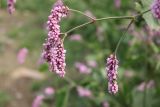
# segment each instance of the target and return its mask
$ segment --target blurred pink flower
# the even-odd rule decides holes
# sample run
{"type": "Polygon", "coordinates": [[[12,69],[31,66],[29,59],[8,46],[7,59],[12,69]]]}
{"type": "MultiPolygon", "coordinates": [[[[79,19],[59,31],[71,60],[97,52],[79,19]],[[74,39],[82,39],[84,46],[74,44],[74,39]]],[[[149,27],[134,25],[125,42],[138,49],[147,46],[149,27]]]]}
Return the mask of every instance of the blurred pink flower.
{"type": "Polygon", "coordinates": [[[143,91],[144,91],[146,83],[144,82],[142,82],[139,86],[138,84],[137,90],[142,92],[143,91]]]}
{"type": "Polygon", "coordinates": [[[154,80],[150,80],[147,85],[148,90],[149,88],[153,88],[155,85],[155,84],[154,80]]]}
{"type": "Polygon", "coordinates": [[[54,88],[50,87],[46,87],[48,88],[45,88],[44,93],[47,95],[53,95],[55,92],[54,88]]]}
{"type": "Polygon", "coordinates": [[[135,75],[134,72],[127,70],[129,71],[125,71],[124,74],[124,76],[128,78],[131,78],[135,75]]]}
{"type": "Polygon", "coordinates": [[[146,89],[150,89],[154,87],[155,83],[153,80],[150,80],[148,83],[144,82],[143,82],[139,85],[137,86],[137,90],[143,92],[145,89],[146,86],[146,89]]]}
{"type": "Polygon", "coordinates": [[[109,107],[109,103],[106,101],[102,103],[102,107],[109,107]]]}
{"type": "Polygon", "coordinates": [[[74,34],[72,35],[71,35],[69,39],[73,41],[82,41],[81,35],[79,34],[74,34]]]}
{"type": "Polygon", "coordinates": [[[40,95],[36,96],[36,97],[33,102],[32,105],[32,107],[40,107],[41,104],[44,98],[44,96],[43,95],[40,95]]]}
{"type": "Polygon", "coordinates": [[[114,3],[115,7],[119,9],[121,6],[121,0],[114,0],[114,3]]]}
{"type": "Polygon", "coordinates": [[[81,97],[91,97],[92,95],[91,91],[88,89],[84,88],[80,86],[78,86],[77,89],[78,95],[81,97]]]}
{"type": "Polygon", "coordinates": [[[37,62],[37,65],[41,65],[45,63],[45,61],[42,56],[40,56],[37,62]]]}
{"type": "Polygon", "coordinates": [[[26,57],[28,53],[28,49],[27,48],[24,48],[20,49],[17,55],[17,59],[19,63],[19,64],[23,64],[25,61],[26,57]]]}
{"type": "Polygon", "coordinates": [[[78,62],[77,63],[76,61],[75,66],[79,71],[80,73],[85,74],[90,74],[91,73],[91,69],[86,66],[85,64],[78,62]]]}
{"type": "Polygon", "coordinates": [[[89,66],[94,68],[97,67],[97,62],[94,60],[88,60],[87,63],[89,66]]]}
{"type": "Polygon", "coordinates": [[[16,0],[7,0],[7,4],[8,8],[7,9],[10,15],[11,14],[15,11],[15,6],[16,0]]]}
{"type": "Polygon", "coordinates": [[[104,29],[102,27],[98,26],[96,29],[96,35],[99,41],[102,42],[104,39],[103,34],[104,36],[104,29]]]}
{"type": "Polygon", "coordinates": [[[94,19],[96,19],[96,18],[91,11],[87,10],[84,12],[87,16],[89,16],[94,19]]]}

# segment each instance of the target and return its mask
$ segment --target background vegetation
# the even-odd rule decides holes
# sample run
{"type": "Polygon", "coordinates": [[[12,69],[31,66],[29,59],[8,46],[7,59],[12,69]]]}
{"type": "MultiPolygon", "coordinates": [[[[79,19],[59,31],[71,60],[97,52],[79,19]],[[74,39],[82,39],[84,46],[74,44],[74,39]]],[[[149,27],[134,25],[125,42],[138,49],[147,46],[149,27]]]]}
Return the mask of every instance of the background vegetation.
{"type": "MultiPolygon", "coordinates": [[[[0,3],[0,67],[0,82],[0,107],[31,107],[34,97],[40,94],[45,87],[50,86],[55,89],[55,94],[50,98],[43,101],[42,107],[104,107],[103,102],[108,102],[110,107],[159,107],[160,103],[160,60],[160,34],[151,35],[150,33],[157,32],[151,28],[158,29],[158,21],[153,21],[149,13],[144,17],[139,17],[135,23],[132,26],[127,34],[127,37],[120,46],[118,53],[119,65],[118,76],[119,92],[115,95],[109,94],[107,90],[107,81],[105,67],[106,59],[115,49],[117,43],[126,27],[129,22],[128,20],[115,20],[101,21],[71,32],[65,40],[65,49],[67,50],[66,59],[67,66],[66,71],[67,73],[65,78],[60,78],[56,75],[48,71],[47,63],[39,65],[37,63],[40,58],[43,44],[47,35],[45,24],[53,4],[55,0],[17,0],[16,5],[16,10],[13,15],[9,15],[6,10],[6,0],[1,0],[0,3]],[[12,78],[14,74],[24,72],[24,67],[26,71],[38,72],[46,77],[45,78],[38,80],[34,78],[20,75],[18,79],[12,78]],[[29,51],[25,64],[19,65],[16,59],[16,55],[19,49],[26,47],[29,51]],[[75,62],[82,62],[91,69],[91,74],[81,74],[75,66],[75,62]],[[89,89],[92,93],[92,97],[80,97],[77,92],[77,86],[81,86],[89,89]],[[83,39],[80,41],[74,41],[69,38],[75,34],[80,34],[83,39]],[[89,67],[87,64],[88,61],[95,61],[98,65],[95,67],[89,67]],[[148,24],[154,26],[147,26],[146,20],[148,24]],[[147,84],[152,83],[151,86],[147,84]]],[[[76,9],[84,12],[88,11],[98,18],[110,16],[124,16],[133,15],[148,8],[148,4],[150,0],[146,0],[147,2],[136,0],[121,0],[121,6],[118,8],[115,7],[114,0],[65,0],[65,4],[70,8],[76,9]]],[[[61,22],[61,30],[64,32],[78,25],[88,21],[88,19],[78,14],[72,13],[61,22]]]]}

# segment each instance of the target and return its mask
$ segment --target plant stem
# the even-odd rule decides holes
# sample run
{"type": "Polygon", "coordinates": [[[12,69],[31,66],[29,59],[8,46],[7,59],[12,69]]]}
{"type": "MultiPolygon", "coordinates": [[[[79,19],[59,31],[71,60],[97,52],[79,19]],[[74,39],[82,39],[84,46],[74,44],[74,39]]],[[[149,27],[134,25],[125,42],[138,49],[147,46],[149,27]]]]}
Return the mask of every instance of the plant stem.
{"type": "MultiPolygon", "coordinates": [[[[145,11],[139,14],[132,16],[116,16],[118,17],[115,16],[111,17],[97,18],[95,19],[90,16],[89,16],[82,12],[78,10],[73,9],[69,9],[69,11],[71,11],[79,13],[85,16],[91,18],[89,19],[93,19],[92,20],[85,23],[79,25],[73,28],[72,28],[64,33],[61,33],[61,35],[65,35],[63,38],[63,42],[64,40],[67,36],[67,34],[77,29],[85,26],[95,22],[98,21],[106,20],[113,19],[132,19],[132,21],[131,25],[137,16],[138,17],[152,10],[150,9],[145,11]]],[[[116,49],[115,52],[115,54],[121,42],[123,39],[124,38],[121,38],[122,40],[120,40],[116,49]]]]}
{"type": "Polygon", "coordinates": [[[126,36],[126,34],[130,27],[134,21],[134,19],[132,19],[127,27],[125,31],[118,42],[115,50],[115,56],[117,53],[117,51],[119,47],[121,42],[123,41],[126,36]]]}
{"type": "Polygon", "coordinates": [[[147,10],[134,16],[135,18],[140,16],[152,10],[150,9],[147,10]]]}
{"type": "Polygon", "coordinates": [[[132,16],[119,16],[117,17],[108,17],[95,19],[91,21],[81,24],[71,29],[64,33],[60,33],[63,34],[67,34],[75,30],[76,29],[83,27],[87,25],[95,22],[95,21],[99,21],[113,19],[134,19],[134,17],[132,16]]]}
{"type": "Polygon", "coordinates": [[[147,82],[145,80],[145,83],[143,95],[143,107],[146,107],[146,100],[147,88],[146,90],[147,86],[147,82]]]}
{"type": "Polygon", "coordinates": [[[78,10],[68,8],[70,9],[68,10],[74,12],[79,13],[93,20],[94,20],[94,18],[78,10]]]}
{"type": "Polygon", "coordinates": [[[126,36],[126,34],[130,27],[137,17],[138,17],[152,10],[150,9],[148,10],[147,10],[141,13],[134,16],[133,17],[131,21],[127,27],[127,28],[123,35],[118,42],[118,43],[115,50],[115,56],[117,53],[117,51],[119,47],[121,42],[123,41],[121,40],[124,40],[126,36]]]}
{"type": "Polygon", "coordinates": [[[107,17],[96,19],[94,20],[97,21],[105,20],[112,19],[134,19],[134,16],[118,16],[116,17],[107,17]]]}
{"type": "Polygon", "coordinates": [[[65,34],[67,34],[75,30],[76,29],[83,27],[94,22],[95,21],[90,21],[88,22],[87,22],[83,24],[77,26],[71,29],[64,33],[65,34]]]}
{"type": "Polygon", "coordinates": [[[77,86],[77,84],[71,79],[66,76],[64,78],[71,86],[72,87],[77,86]]]}

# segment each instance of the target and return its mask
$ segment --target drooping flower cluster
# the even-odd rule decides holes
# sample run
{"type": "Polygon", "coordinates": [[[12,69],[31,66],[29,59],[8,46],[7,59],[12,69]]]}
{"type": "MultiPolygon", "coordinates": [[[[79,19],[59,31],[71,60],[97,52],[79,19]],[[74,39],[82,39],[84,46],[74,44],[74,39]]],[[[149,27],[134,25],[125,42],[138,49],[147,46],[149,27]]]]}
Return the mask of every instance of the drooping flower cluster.
{"type": "Polygon", "coordinates": [[[158,19],[160,19],[160,0],[154,0],[151,6],[151,8],[153,16],[157,18],[158,19]]]}
{"type": "Polygon", "coordinates": [[[59,77],[64,77],[65,73],[65,65],[66,67],[65,59],[65,55],[66,51],[64,49],[63,43],[60,37],[60,27],[59,23],[61,20],[61,18],[66,16],[68,12],[68,10],[66,6],[64,6],[61,0],[58,0],[53,7],[53,10],[52,8],[51,13],[49,17],[48,18],[47,26],[48,34],[48,38],[47,38],[45,43],[44,44],[44,48],[43,53],[42,55],[45,60],[49,63],[50,71],[55,72],[59,75],[61,76],[59,77]]]}
{"type": "Polygon", "coordinates": [[[116,94],[118,91],[118,85],[116,79],[117,81],[117,72],[118,74],[117,70],[118,66],[118,61],[115,55],[111,54],[109,57],[108,59],[107,57],[107,62],[106,67],[108,68],[106,68],[108,79],[108,89],[109,93],[114,94],[116,94]]]}
{"type": "Polygon", "coordinates": [[[8,8],[7,8],[9,13],[12,14],[15,10],[15,5],[14,7],[16,0],[7,0],[7,4],[8,8]]]}

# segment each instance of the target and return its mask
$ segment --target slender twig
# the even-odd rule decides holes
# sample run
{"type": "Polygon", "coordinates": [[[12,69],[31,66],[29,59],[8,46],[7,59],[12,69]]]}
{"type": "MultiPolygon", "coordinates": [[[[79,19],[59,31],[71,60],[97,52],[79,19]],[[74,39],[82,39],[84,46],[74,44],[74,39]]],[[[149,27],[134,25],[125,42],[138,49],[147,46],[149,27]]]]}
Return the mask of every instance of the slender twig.
{"type": "Polygon", "coordinates": [[[76,29],[83,27],[94,22],[95,21],[90,21],[88,22],[87,22],[83,24],[77,26],[71,29],[64,33],[65,34],[67,34],[71,32],[76,29]]]}
{"type": "Polygon", "coordinates": [[[64,33],[64,35],[62,39],[62,42],[64,42],[64,40],[67,36],[67,33],[64,33]]]}
{"type": "Polygon", "coordinates": [[[77,86],[75,82],[71,79],[66,76],[64,78],[71,86],[72,87],[77,86]]]}
{"type": "Polygon", "coordinates": [[[147,10],[134,16],[135,18],[143,15],[144,14],[148,13],[148,12],[152,10],[150,9],[147,10]]]}
{"type": "MultiPolygon", "coordinates": [[[[64,33],[61,33],[61,35],[64,35],[63,40],[64,42],[64,40],[67,36],[67,34],[77,29],[85,26],[95,22],[98,21],[106,20],[113,19],[132,19],[132,24],[134,20],[138,17],[152,10],[150,9],[145,11],[139,14],[131,16],[119,16],[115,17],[117,16],[109,17],[99,18],[95,18],[95,19],[88,15],[87,15],[84,13],[78,10],[72,9],[68,9],[71,11],[79,13],[85,16],[91,18],[89,19],[93,19],[92,20],[85,23],[79,25],[73,28],[72,28],[64,33]]],[[[123,38],[121,38],[122,40],[119,41],[117,48],[118,48],[120,44],[123,39],[123,38]]],[[[117,50],[116,48],[115,53],[117,50]]]]}
{"type": "Polygon", "coordinates": [[[111,19],[134,19],[134,16],[119,16],[115,17],[107,17],[95,19],[95,21],[98,21],[111,19]]]}
{"type": "Polygon", "coordinates": [[[68,99],[70,95],[70,90],[69,88],[66,92],[66,94],[63,100],[63,106],[61,107],[67,107],[68,103],[68,99]]]}
{"type": "Polygon", "coordinates": [[[115,56],[117,53],[117,51],[119,47],[121,42],[123,41],[126,36],[126,34],[130,27],[134,21],[134,20],[133,18],[127,27],[125,31],[118,42],[118,43],[115,50],[115,56]]]}
{"type": "Polygon", "coordinates": [[[64,33],[61,33],[62,35],[65,34],[64,35],[69,33],[79,28],[83,27],[87,25],[95,22],[96,21],[106,20],[113,19],[133,19],[135,17],[131,16],[120,16],[116,17],[108,17],[95,19],[91,21],[81,24],[71,29],[64,33]]]}
{"type": "Polygon", "coordinates": [[[94,20],[94,18],[78,10],[72,9],[69,8],[69,11],[76,12],[81,14],[93,20],[94,20]]]}
{"type": "Polygon", "coordinates": [[[115,50],[115,56],[117,53],[117,51],[119,47],[121,42],[123,41],[126,36],[126,34],[128,30],[137,17],[138,17],[152,10],[150,9],[148,10],[147,10],[141,13],[134,16],[133,17],[133,18],[127,27],[127,28],[123,35],[118,42],[118,43],[115,50]]]}

